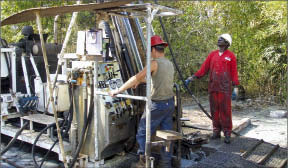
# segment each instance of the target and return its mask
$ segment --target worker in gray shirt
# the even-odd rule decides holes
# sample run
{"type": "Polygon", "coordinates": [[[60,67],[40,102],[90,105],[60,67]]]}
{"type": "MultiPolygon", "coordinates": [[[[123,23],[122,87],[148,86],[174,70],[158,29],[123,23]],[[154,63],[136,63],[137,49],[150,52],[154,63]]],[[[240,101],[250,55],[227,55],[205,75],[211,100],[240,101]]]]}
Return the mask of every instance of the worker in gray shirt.
{"type": "MultiPolygon", "coordinates": [[[[174,71],[174,67],[171,61],[168,60],[165,56],[164,51],[168,44],[162,40],[160,36],[155,35],[151,37],[151,56],[153,59],[151,62],[151,68],[152,84],[151,97],[152,101],[151,108],[151,134],[155,133],[159,125],[161,130],[172,130],[172,115],[174,111],[174,94],[173,89],[174,71]]],[[[145,167],[145,159],[144,152],[145,154],[146,132],[146,116],[145,111],[141,118],[138,129],[136,137],[139,145],[138,153],[140,156],[139,161],[135,167],[145,167]]],[[[117,90],[114,90],[108,93],[112,97],[130,88],[136,88],[140,83],[145,82],[147,67],[146,67],[140,72],[132,77],[126,82],[117,90]]],[[[160,167],[171,167],[171,152],[166,152],[163,147],[161,154],[160,167]]]]}

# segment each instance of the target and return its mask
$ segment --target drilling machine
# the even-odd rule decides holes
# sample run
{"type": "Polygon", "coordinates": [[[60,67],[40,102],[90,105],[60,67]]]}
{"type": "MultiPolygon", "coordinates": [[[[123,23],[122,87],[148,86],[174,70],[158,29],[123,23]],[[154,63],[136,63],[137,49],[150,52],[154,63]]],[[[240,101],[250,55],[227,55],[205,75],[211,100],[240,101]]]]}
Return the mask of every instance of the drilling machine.
{"type": "MultiPolygon", "coordinates": [[[[15,136],[19,126],[23,126],[25,122],[29,122],[29,133],[20,135],[21,140],[33,144],[32,154],[36,168],[41,166],[46,158],[39,164],[35,158],[35,145],[59,154],[59,161],[68,160],[69,165],[73,168],[75,161],[79,167],[86,167],[88,161],[103,164],[105,159],[124,150],[126,142],[131,138],[135,138],[136,116],[144,110],[144,106],[139,106],[139,101],[131,100],[127,97],[119,97],[113,98],[96,92],[106,92],[119,88],[123,83],[142,69],[144,51],[140,57],[140,44],[136,44],[135,34],[140,33],[143,51],[145,46],[144,36],[136,18],[134,27],[130,25],[128,18],[122,18],[117,16],[129,14],[124,10],[132,11],[131,16],[145,16],[149,15],[148,19],[150,27],[154,15],[163,16],[169,16],[182,13],[170,8],[150,4],[119,6],[120,3],[126,4],[127,2],[120,1],[108,3],[76,6],[72,11],[81,6],[81,10],[94,8],[105,14],[112,12],[117,14],[106,21],[99,19],[98,28],[93,30],[85,30],[77,32],[77,48],[75,53],[65,53],[62,57],[58,48],[62,44],[50,44],[45,42],[46,36],[42,41],[41,30],[39,30],[40,36],[27,28],[29,33],[24,33],[24,39],[17,44],[1,48],[1,60],[4,55],[8,55],[11,61],[6,61],[6,67],[12,66],[5,71],[11,73],[9,80],[13,83],[9,86],[10,98],[6,98],[8,112],[6,116],[1,111],[2,135],[15,136]],[[17,48],[21,48],[21,63],[24,79],[25,87],[20,92],[17,88],[21,83],[17,81],[16,69],[17,48]],[[63,139],[65,158],[61,158],[60,151],[56,137],[55,120],[52,116],[56,114],[61,128],[60,132],[63,139]],[[45,76],[42,59],[37,62],[37,56],[44,57],[45,53],[40,48],[39,38],[46,49],[48,60],[50,75],[45,76]],[[52,78],[52,99],[48,98],[50,93],[47,78],[52,78]],[[32,66],[26,67],[25,58],[29,58],[32,66]],[[28,80],[33,76],[28,69],[32,67],[34,74],[34,81],[28,80]],[[22,108],[30,107],[22,113],[22,108]],[[29,97],[21,104],[20,100],[29,97]],[[105,11],[101,11],[101,4],[103,9],[109,8],[105,11]],[[113,24],[113,29],[109,27],[113,24]],[[57,71],[58,66],[61,70],[57,71]],[[54,111],[53,104],[56,107],[54,111]]],[[[48,10],[43,8],[34,13],[30,10],[36,16],[39,29],[39,12],[48,10]]],[[[72,6],[63,6],[59,11],[65,11],[72,6]]],[[[136,95],[134,90],[129,90],[125,93],[136,95]]],[[[140,94],[141,100],[148,100],[140,94]]],[[[50,12],[55,12],[55,6],[50,12]]],[[[2,23],[9,22],[9,18],[2,23]]],[[[1,94],[1,98],[7,95],[1,94]]]]}
{"type": "MultiPolygon", "coordinates": [[[[109,24],[105,21],[101,22],[102,29],[82,31],[77,32],[77,49],[76,53],[66,53],[61,61],[63,62],[61,67],[62,73],[58,75],[53,94],[54,101],[59,119],[62,125],[62,133],[64,138],[65,150],[71,153],[70,162],[79,155],[87,162],[82,164],[82,166],[86,165],[88,160],[95,161],[96,153],[100,156],[99,160],[109,157],[124,150],[125,146],[124,143],[131,137],[135,137],[135,114],[131,100],[124,98],[112,98],[109,96],[98,96],[98,100],[97,105],[94,101],[95,96],[94,91],[95,86],[102,91],[106,91],[119,88],[123,83],[122,74],[124,74],[116,60],[115,62],[112,54],[116,53],[115,48],[111,48],[112,35],[109,24]],[[94,107],[99,110],[99,115],[95,121],[94,107]],[[95,68],[98,72],[97,79],[95,79],[95,68]],[[98,127],[98,132],[95,131],[95,123],[98,127]],[[95,147],[95,141],[97,141],[97,147],[95,147]]],[[[2,133],[12,136],[17,129],[11,132],[7,127],[19,126],[19,118],[22,127],[24,122],[30,122],[30,131],[40,132],[37,136],[43,136],[49,141],[55,141],[56,137],[55,123],[53,126],[53,112],[51,103],[49,101],[49,91],[47,85],[41,48],[38,34],[34,34],[32,26],[25,26],[22,31],[24,38],[17,43],[9,45],[2,39],[1,57],[2,73],[1,77],[2,83],[1,88],[2,106],[1,117],[3,129],[2,133]],[[45,126],[50,127],[46,134],[45,126]]],[[[45,43],[48,58],[50,75],[53,80],[57,67],[57,56],[60,52],[62,45],[60,44],[45,43]]],[[[41,141],[37,138],[25,137],[26,141],[35,145],[41,141]]],[[[52,145],[49,143],[39,146],[49,149],[52,145]]],[[[60,151],[55,146],[52,151],[59,153],[60,151]]],[[[46,42],[47,35],[43,36],[46,42]]],[[[64,158],[59,155],[60,160],[64,158]]]]}

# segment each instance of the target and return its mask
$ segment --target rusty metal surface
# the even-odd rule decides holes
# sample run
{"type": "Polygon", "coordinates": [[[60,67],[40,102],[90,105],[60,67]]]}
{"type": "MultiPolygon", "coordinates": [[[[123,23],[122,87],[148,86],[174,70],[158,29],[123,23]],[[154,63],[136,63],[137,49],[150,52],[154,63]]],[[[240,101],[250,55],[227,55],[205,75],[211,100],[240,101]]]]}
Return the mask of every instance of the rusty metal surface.
{"type": "Polygon", "coordinates": [[[35,12],[39,12],[41,17],[46,17],[59,15],[67,13],[77,12],[86,11],[90,11],[102,9],[106,9],[118,7],[122,5],[124,5],[133,1],[134,0],[117,0],[117,1],[101,3],[82,4],[76,5],[69,5],[57,7],[47,7],[33,8],[25,10],[10,16],[1,22],[1,26],[7,25],[20,23],[35,20],[36,18],[35,12]]]}

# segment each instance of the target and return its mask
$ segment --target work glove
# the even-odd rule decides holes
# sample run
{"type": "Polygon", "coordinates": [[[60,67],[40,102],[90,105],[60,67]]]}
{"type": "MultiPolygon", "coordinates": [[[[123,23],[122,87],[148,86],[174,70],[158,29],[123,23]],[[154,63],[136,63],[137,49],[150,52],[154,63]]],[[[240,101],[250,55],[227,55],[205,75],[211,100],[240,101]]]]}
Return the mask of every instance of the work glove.
{"type": "Polygon", "coordinates": [[[196,78],[195,74],[194,76],[193,74],[192,76],[187,78],[185,81],[185,85],[188,86],[190,82],[195,80],[196,78]]]}

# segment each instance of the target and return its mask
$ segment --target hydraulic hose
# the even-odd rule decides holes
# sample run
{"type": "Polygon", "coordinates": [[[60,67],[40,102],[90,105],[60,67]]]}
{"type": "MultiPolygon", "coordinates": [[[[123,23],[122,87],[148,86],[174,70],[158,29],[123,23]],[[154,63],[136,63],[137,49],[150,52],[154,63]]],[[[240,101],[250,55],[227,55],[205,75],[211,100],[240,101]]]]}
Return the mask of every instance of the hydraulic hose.
{"type": "MultiPolygon", "coordinates": [[[[72,120],[71,118],[73,117],[73,111],[72,113],[73,107],[73,105],[70,105],[69,113],[69,117],[68,115],[66,119],[65,117],[65,120],[62,126],[61,127],[61,134],[63,134],[63,136],[63,137],[68,134],[68,130],[69,131],[72,120]],[[65,125],[69,125],[68,126],[65,130],[66,130],[64,133],[63,132],[65,125]],[[67,118],[69,118],[68,120],[68,124],[66,124],[67,118]]],[[[57,143],[60,141],[57,139],[50,148],[43,158],[41,162],[39,167],[41,168],[44,162],[48,156],[49,154],[57,143]]]]}
{"type": "MultiPolygon", "coordinates": [[[[41,135],[49,128],[48,126],[42,130],[38,135],[34,142],[34,143],[32,147],[32,157],[34,162],[34,166],[37,168],[41,168],[44,162],[48,156],[49,154],[57,143],[59,142],[58,139],[55,141],[43,158],[40,165],[39,166],[35,158],[35,147],[38,140],[41,135]]],[[[66,131],[64,135],[68,134],[68,130],[69,131],[73,116],[73,106],[72,102],[71,102],[74,96],[71,92],[71,89],[69,89],[70,99],[70,103],[69,114],[65,118],[63,124],[61,126],[61,134],[62,134],[65,127],[65,125],[69,125],[65,128],[66,131]],[[67,124],[66,123],[68,119],[68,124],[67,124]]],[[[52,126],[54,126],[53,123],[52,126]]]]}
{"type": "Polygon", "coordinates": [[[191,128],[195,129],[204,130],[212,131],[212,129],[199,127],[191,125],[185,124],[183,125],[182,126],[182,127],[191,128]]]}
{"type": "Polygon", "coordinates": [[[0,156],[4,155],[12,146],[16,141],[19,135],[21,135],[22,131],[28,126],[29,122],[27,122],[19,129],[21,130],[18,130],[14,137],[13,137],[5,148],[1,151],[0,156]]]}
{"type": "MultiPolygon", "coordinates": [[[[171,46],[170,45],[170,44],[166,31],[165,27],[162,21],[162,19],[163,18],[159,17],[159,21],[162,28],[163,34],[164,34],[164,38],[168,44],[169,50],[172,57],[172,60],[179,75],[179,77],[182,82],[184,87],[192,97],[193,99],[204,113],[205,113],[206,116],[212,120],[212,119],[211,115],[207,112],[199,101],[194,95],[193,93],[188,87],[185,83],[185,80],[183,76],[182,77],[182,73],[177,63],[171,46]]],[[[233,131],[231,132],[238,136],[241,135],[233,131]]],[[[157,1],[158,0],[154,0],[156,4],[158,4],[157,1]]]]}
{"type": "MultiPolygon", "coordinates": [[[[73,89],[73,87],[69,89],[70,101],[69,113],[64,119],[64,121],[62,125],[61,124],[61,129],[60,131],[62,136],[63,133],[64,128],[65,130],[64,135],[64,136],[67,135],[71,125],[73,117],[73,104],[72,102],[74,95],[71,89],[73,89]],[[67,120],[68,120],[68,124],[66,124],[67,120]],[[67,125],[67,126],[65,129],[65,127],[67,125]]],[[[41,131],[36,138],[32,147],[32,157],[34,162],[34,166],[37,168],[41,168],[44,162],[48,156],[49,154],[57,143],[59,142],[58,139],[55,141],[43,158],[41,162],[40,167],[38,164],[35,158],[35,147],[38,140],[43,133],[49,128],[54,125],[52,123],[52,125],[48,127],[48,126],[41,131]]]]}
{"type": "Polygon", "coordinates": [[[75,153],[71,162],[69,165],[69,168],[73,168],[74,165],[77,159],[83,144],[84,140],[86,137],[86,131],[88,127],[89,126],[92,119],[94,107],[94,100],[93,102],[94,98],[93,96],[94,94],[94,89],[95,88],[91,87],[91,93],[92,97],[91,95],[90,99],[89,114],[88,115],[87,122],[84,123],[81,134],[78,146],[77,147],[75,153]]]}
{"type": "Polygon", "coordinates": [[[40,132],[37,136],[33,144],[32,149],[32,157],[34,164],[34,165],[36,168],[40,168],[35,158],[35,150],[36,144],[39,139],[44,132],[51,127],[55,126],[56,124],[57,123],[52,123],[54,124],[51,124],[47,126],[42,130],[40,132]]]}

